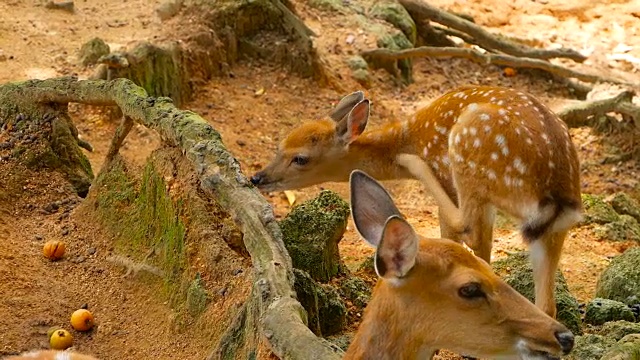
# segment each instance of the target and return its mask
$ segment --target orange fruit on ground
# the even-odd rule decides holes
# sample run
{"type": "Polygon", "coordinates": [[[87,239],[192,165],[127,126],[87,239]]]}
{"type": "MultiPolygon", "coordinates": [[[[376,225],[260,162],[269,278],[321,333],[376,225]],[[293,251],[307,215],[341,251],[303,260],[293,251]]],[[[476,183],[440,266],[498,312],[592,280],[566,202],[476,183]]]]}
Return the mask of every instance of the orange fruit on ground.
{"type": "Polygon", "coordinates": [[[73,328],[78,331],[87,331],[91,329],[94,325],[94,318],[92,314],[88,310],[84,309],[78,309],[72,314],[70,322],[73,328]]]}
{"type": "Polygon", "coordinates": [[[51,337],[49,342],[52,349],[59,350],[63,350],[69,348],[73,343],[73,338],[71,334],[67,331],[63,329],[59,329],[54,331],[51,337]]]}
{"type": "Polygon", "coordinates": [[[51,240],[46,242],[43,248],[43,252],[44,256],[51,260],[57,260],[63,257],[66,247],[64,242],[55,240],[51,240]]]}

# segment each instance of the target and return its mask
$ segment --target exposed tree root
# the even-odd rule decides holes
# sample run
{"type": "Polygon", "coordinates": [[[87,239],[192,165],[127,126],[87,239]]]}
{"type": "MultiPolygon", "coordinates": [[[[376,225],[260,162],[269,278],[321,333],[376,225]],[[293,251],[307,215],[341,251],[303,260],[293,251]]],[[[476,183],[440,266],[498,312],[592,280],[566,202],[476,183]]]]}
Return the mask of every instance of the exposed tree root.
{"type": "MultiPolygon", "coordinates": [[[[246,358],[247,352],[253,354],[267,346],[281,359],[340,359],[342,351],[314,335],[306,325],[306,313],[296,297],[293,287],[294,279],[291,260],[284,246],[279,228],[271,207],[264,198],[247,180],[240,170],[238,162],[226,149],[218,132],[194,112],[177,110],[170,98],[150,98],[143,89],[127,79],[80,81],[72,77],[45,80],[35,80],[0,86],[0,94],[4,86],[11,87],[18,95],[16,105],[19,100],[46,106],[59,106],[72,102],[102,106],[119,106],[125,117],[111,145],[109,154],[116,154],[133,122],[139,123],[158,132],[166,143],[179,147],[190,162],[199,179],[201,189],[209,196],[215,199],[237,224],[244,234],[243,240],[252,260],[254,277],[252,294],[245,304],[246,310],[253,314],[250,328],[243,329],[242,343],[234,346],[227,343],[221,351],[214,350],[209,358],[246,358]],[[233,354],[235,348],[243,348],[243,354],[233,354]]],[[[237,333],[237,329],[229,329],[228,334],[237,333]]],[[[7,97],[4,101],[11,102],[13,98],[7,97]]],[[[230,340],[233,336],[224,338],[230,340]]]]}
{"type": "Polygon", "coordinates": [[[428,2],[420,0],[398,0],[404,6],[416,23],[428,20],[436,22],[465,34],[474,39],[474,43],[488,50],[493,50],[519,57],[523,57],[539,59],[564,58],[572,59],[577,62],[582,62],[588,58],[575,50],[563,48],[550,50],[540,49],[525,46],[493,35],[481,27],[463,18],[428,4],[428,2]]]}
{"type": "Polygon", "coordinates": [[[635,92],[627,89],[614,97],[605,99],[590,101],[583,101],[577,102],[557,111],[558,116],[564,120],[569,127],[594,126],[599,117],[611,112],[620,113],[625,121],[633,122],[636,128],[640,130],[640,107],[632,103],[635,92]]]}

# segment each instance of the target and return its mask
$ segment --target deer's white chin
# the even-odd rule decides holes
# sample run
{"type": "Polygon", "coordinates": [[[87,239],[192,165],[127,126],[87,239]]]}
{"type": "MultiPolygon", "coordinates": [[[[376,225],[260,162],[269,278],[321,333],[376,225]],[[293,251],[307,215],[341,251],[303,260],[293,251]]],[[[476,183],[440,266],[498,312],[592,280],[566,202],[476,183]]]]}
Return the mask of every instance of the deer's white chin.
{"type": "Polygon", "coordinates": [[[519,359],[524,360],[560,360],[560,357],[543,350],[535,350],[530,347],[525,340],[520,339],[516,345],[519,355],[519,359]]]}

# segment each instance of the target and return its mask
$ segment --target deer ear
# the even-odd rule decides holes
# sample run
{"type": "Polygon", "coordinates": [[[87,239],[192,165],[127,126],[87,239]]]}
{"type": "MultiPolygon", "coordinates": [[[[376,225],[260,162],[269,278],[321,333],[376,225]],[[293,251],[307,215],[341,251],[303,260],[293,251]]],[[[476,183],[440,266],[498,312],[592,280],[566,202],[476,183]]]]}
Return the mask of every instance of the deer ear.
{"type": "Polygon", "coordinates": [[[331,112],[330,117],[336,122],[340,122],[350,112],[353,107],[364,99],[364,93],[361,91],[356,91],[342,98],[340,102],[336,105],[335,109],[331,112]]]}
{"type": "Polygon", "coordinates": [[[365,129],[370,113],[370,102],[368,99],[364,99],[353,107],[347,116],[336,125],[336,135],[341,143],[347,145],[357,138],[365,129]]]}
{"type": "Polygon", "coordinates": [[[354,170],[350,176],[350,188],[351,196],[350,200],[352,217],[357,231],[363,239],[373,246],[378,246],[381,240],[386,221],[392,216],[400,216],[400,212],[395,205],[391,197],[381,184],[361,170],[354,170]]]}
{"type": "Polygon", "coordinates": [[[376,253],[374,263],[377,275],[384,278],[402,278],[414,267],[418,249],[418,237],[410,224],[396,214],[386,220],[380,241],[376,253]]]}

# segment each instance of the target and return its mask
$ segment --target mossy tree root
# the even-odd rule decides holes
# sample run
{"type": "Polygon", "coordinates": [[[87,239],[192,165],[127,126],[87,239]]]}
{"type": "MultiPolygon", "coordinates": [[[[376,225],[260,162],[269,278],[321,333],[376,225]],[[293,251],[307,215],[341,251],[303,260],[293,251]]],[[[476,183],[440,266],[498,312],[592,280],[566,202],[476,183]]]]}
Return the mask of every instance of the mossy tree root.
{"type": "Polygon", "coordinates": [[[291,260],[284,246],[280,230],[271,207],[240,171],[239,163],[225,147],[218,132],[196,113],[177,109],[169,98],[150,98],[144,90],[127,79],[78,81],[74,76],[44,80],[33,80],[10,85],[19,91],[23,99],[42,104],[65,104],[71,102],[102,106],[119,106],[125,117],[158,132],[166,143],[180,148],[186,157],[193,165],[203,191],[216,199],[223,209],[230,214],[244,234],[244,243],[252,259],[254,274],[254,289],[248,307],[259,314],[256,329],[246,329],[243,341],[247,343],[261,343],[265,341],[275,355],[283,359],[341,359],[341,351],[315,336],[305,324],[306,314],[293,289],[294,279],[291,260]],[[259,332],[259,337],[245,338],[259,332]]]}

